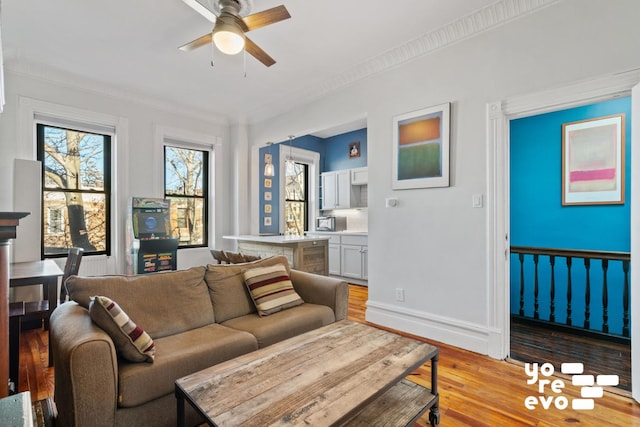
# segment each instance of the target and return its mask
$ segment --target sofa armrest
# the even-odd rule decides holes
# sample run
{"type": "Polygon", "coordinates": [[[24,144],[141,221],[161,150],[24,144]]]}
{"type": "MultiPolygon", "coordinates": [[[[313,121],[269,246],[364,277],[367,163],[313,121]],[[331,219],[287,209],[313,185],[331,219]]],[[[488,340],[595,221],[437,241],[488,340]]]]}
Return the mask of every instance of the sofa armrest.
{"type": "Polygon", "coordinates": [[[295,290],[305,302],[327,306],[333,309],[337,321],[346,319],[347,315],[349,289],[347,282],[339,279],[315,274],[292,269],[290,276],[295,290]]]}
{"type": "Polygon", "coordinates": [[[114,345],[109,336],[92,322],[86,309],[73,302],[67,302],[57,307],[50,318],[50,333],[54,362],[55,387],[54,398],[58,411],[57,426],[114,426],[117,403],[117,359],[114,345]]]}

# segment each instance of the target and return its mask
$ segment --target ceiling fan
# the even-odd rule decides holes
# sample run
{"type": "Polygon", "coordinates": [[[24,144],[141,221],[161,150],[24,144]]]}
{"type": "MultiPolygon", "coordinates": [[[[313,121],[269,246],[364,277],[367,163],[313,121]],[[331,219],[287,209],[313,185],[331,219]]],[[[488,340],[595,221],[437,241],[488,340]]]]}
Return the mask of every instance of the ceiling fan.
{"type": "Polygon", "coordinates": [[[182,0],[188,5],[208,20],[214,24],[212,31],[178,48],[184,51],[190,51],[207,44],[213,42],[221,52],[232,55],[244,50],[268,67],[277,62],[263,50],[247,37],[245,33],[292,17],[284,5],[279,6],[249,15],[252,0],[213,0],[213,12],[196,0],[182,0]]]}

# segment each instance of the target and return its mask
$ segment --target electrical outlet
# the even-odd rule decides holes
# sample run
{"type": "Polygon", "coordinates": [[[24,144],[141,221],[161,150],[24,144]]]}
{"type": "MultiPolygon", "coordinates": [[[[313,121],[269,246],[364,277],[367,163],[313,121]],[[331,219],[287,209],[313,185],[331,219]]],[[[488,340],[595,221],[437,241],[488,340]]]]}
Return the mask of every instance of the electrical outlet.
{"type": "Polygon", "coordinates": [[[396,288],[395,292],[396,294],[396,301],[401,302],[405,301],[404,300],[404,289],[402,288],[396,288]]]}

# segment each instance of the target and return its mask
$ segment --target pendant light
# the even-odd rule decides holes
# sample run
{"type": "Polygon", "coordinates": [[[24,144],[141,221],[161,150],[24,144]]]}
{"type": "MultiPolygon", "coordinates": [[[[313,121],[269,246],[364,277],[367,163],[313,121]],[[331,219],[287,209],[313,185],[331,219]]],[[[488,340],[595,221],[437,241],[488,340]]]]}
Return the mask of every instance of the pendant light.
{"type": "Polygon", "coordinates": [[[272,160],[271,147],[273,144],[273,142],[267,142],[268,149],[268,153],[265,153],[265,155],[264,176],[269,177],[273,177],[275,174],[274,166],[272,160]]]}

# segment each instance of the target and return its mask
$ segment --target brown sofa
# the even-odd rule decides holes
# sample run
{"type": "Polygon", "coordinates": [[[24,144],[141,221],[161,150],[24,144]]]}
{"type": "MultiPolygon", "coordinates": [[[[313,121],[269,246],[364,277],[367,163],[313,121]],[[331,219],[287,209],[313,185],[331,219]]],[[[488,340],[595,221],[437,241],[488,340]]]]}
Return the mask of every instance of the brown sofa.
{"type": "MultiPolygon", "coordinates": [[[[176,426],[176,403],[174,395],[174,381],[181,377],[254,350],[342,319],[346,318],[348,298],[348,285],[340,280],[289,269],[286,257],[279,256],[244,264],[197,267],[186,270],[137,276],[72,277],[66,282],[71,301],[61,305],[52,313],[50,327],[55,370],[55,401],[58,412],[57,426],[176,426]],[[151,363],[125,361],[117,352],[111,337],[91,320],[88,309],[90,297],[103,294],[115,301],[130,318],[150,335],[155,345],[155,360],[151,363]],[[266,316],[259,316],[243,281],[243,271],[249,268],[279,264],[285,264],[295,290],[303,300],[303,304],[266,316]]],[[[189,423],[194,424],[200,421],[194,412],[188,408],[189,423]]]]}

